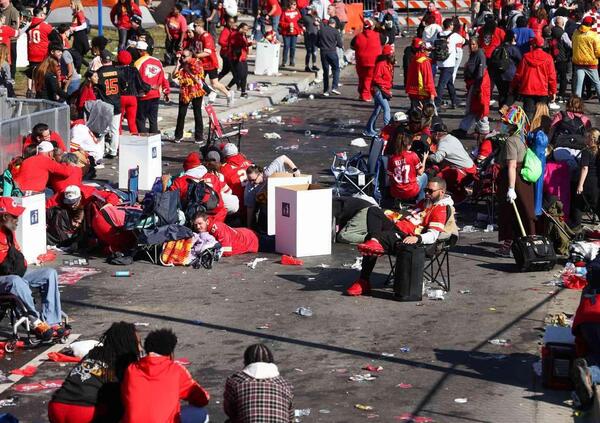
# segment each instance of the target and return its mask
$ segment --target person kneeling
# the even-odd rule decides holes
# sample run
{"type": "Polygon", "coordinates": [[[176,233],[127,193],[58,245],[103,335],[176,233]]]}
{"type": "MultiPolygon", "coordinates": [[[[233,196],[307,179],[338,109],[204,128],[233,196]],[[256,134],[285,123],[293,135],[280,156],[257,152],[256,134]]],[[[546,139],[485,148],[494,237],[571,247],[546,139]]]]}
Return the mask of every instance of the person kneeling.
{"type": "Polygon", "coordinates": [[[26,209],[18,206],[11,197],[0,197],[0,293],[11,294],[19,298],[23,304],[33,325],[33,331],[37,337],[45,341],[49,340],[54,336],[62,336],[64,329],[61,325],[61,312],[60,293],[58,287],[58,276],[56,270],[51,268],[41,268],[27,271],[27,263],[15,238],[15,234],[18,224],[18,218],[26,209]],[[38,288],[42,295],[42,308],[41,317],[36,309],[32,295],[31,288],[38,288]]]}
{"type": "Polygon", "coordinates": [[[377,256],[394,253],[396,243],[401,241],[405,244],[432,244],[436,242],[440,234],[445,228],[448,217],[448,208],[453,206],[452,198],[446,195],[446,181],[438,177],[432,177],[425,189],[425,199],[421,201],[405,215],[395,222],[382,209],[371,207],[367,214],[367,226],[368,234],[364,243],[358,245],[358,249],[363,255],[362,267],[359,279],[350,286],[346,291],[349,296],[356,296],[369,293],[371,288],[370,283],[370,277],[376,264],[377,256]]]}

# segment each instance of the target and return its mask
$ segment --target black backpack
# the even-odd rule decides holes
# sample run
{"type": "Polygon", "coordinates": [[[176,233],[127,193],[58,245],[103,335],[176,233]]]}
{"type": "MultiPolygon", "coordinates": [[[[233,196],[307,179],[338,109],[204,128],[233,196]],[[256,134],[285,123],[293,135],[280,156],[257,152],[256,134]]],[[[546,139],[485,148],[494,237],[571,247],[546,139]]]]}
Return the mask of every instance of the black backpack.
{"type": "Polygon", "coordinates": [[[585,125],[580,117],[576,116],[572,119],[565,112],[561,112],[562,119],[558,123],[556,126],[551,143],[555,148],[559,147],[563,147],[582,150],[581,149],[585,148],[585,125]]]}
{"type": "Polygon", "coordinates": [[[508,50],[505,46],[501,45],[493,51],[489,61],[489,67],[493,70],[500,72],[498,73],[503,73],[509,69],[511,63],[511,59],[509,55],[508,50]]]}
{"type": "Polygon", "coordinates": [[[433,57],[435,61],[443,61],[447,60],[450,56],[449,46],[448,45],[447,36],[438,35],[438,38],[434,42],[433,57]]]}
{"type": "Polygon", "coordinates": [[[191,222],[195,214],[203,212],[209,212],[213,210],[218,206],[220,198],[215,190],[203,181],[195,181],[191,179],[187,179],[188,186],[184,211],[187,222],[191,222]]]}

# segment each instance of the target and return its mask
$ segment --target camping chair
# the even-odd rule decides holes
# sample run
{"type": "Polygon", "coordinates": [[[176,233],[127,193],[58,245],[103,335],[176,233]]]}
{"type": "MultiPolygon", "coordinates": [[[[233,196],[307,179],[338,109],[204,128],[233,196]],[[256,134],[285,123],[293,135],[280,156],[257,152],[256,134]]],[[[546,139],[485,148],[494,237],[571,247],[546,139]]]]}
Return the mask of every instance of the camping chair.
{"type": "Polygon", "coordinates": [[[108,184],[104,184],[103,188],[114,193],[121,199],[123,204],[126,204],[130,206],[134,206],[138,202],[139,184],[139,166],[128,170],[128,190],[125,192],[121,190],[114,188],[108,184]]]}
{"type": "Polygon", "coordinates": [[[227,124],[233,129],[230,131],[224,134],[222,125],[220,122],[212,104],[206,104],[204,107],[209,119],[207,146],[214,145],[224,142],[232,142],[231,140],[237,137],[237,146],[239,151],[241,151],[241,137],[248,134],[248,129],[243,129],[243,120],[240,120],[239,123],[233,124],[227,124]]]}
{"type": "MultiPolygon", "coordinates": [[[[449,292],[451,287],[451,281],[449,253],[458,241],[458,232],[443,232],[438,238],[435,243],[426,246],[426,262],[423,277],[431,282],[436,284],[446,292],[449,292]]],[[[396,258],[395,250],[392,254],[388,254],[388,259],[391,269],[385,283],[386,286],[392,283],[395,276],[396,258]]],[[[454,218],[454,208],[451,206],[447,206],[447,223],[454,218]]]]}
{"type": "Polygon", "coordinates": [[[383,139],[375,137],[372,141],[370,149],[368,154],[359,153],[349,159],[346,152],[334,153],[332,164],[330,169],[335,178],[335,182],[333,190],[334,195],[340,196],[348,194],[348,191],[357,193],[361,195],[373,196],[377,202],[381,201],[382,196],[380,188],[383,185],[380,178],[382,169],[385,169],[381,155],[383,148],[383,139]]]}

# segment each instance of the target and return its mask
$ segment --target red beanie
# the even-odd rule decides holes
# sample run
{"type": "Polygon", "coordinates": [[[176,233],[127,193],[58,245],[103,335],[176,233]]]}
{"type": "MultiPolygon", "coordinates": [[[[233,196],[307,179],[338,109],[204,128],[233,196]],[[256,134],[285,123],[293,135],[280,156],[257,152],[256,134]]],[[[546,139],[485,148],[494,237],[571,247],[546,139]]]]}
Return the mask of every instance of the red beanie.
{"type": "Polygon", "coordinates": [[[186,171],[202,165],[202,160],[200,154],[197,152],[190,152],[183,163],[183,167],[184,171],[186,171]]]}
{"type": "Polygon", "coordinates": [[[387,56],[391,56],[394,54],[394,50],[393,45],[387,44],[385,45],[384,45],[382,50],[382,54],[387,56]]]}
{"type": "Polygon", "coordinates": [[[130,53],[126,50],[120,50],[117,56],[117,61],[122,65],[128,65],[132,62],[132,57],[130,53]]]}

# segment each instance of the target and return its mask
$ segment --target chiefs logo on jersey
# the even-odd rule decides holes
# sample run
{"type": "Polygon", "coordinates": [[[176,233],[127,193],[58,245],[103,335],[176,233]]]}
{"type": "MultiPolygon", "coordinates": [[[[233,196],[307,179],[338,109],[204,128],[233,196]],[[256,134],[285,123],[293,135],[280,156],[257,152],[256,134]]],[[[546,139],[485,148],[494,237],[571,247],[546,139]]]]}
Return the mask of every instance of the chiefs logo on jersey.
{"type": "Polygon", "coordinates": [[[161,67],[153,64],[149,64],[145,67],[144,71],[144,75],[149,78],[153,78],[160,74],[161,70],[162,70],[161,67]]]}

